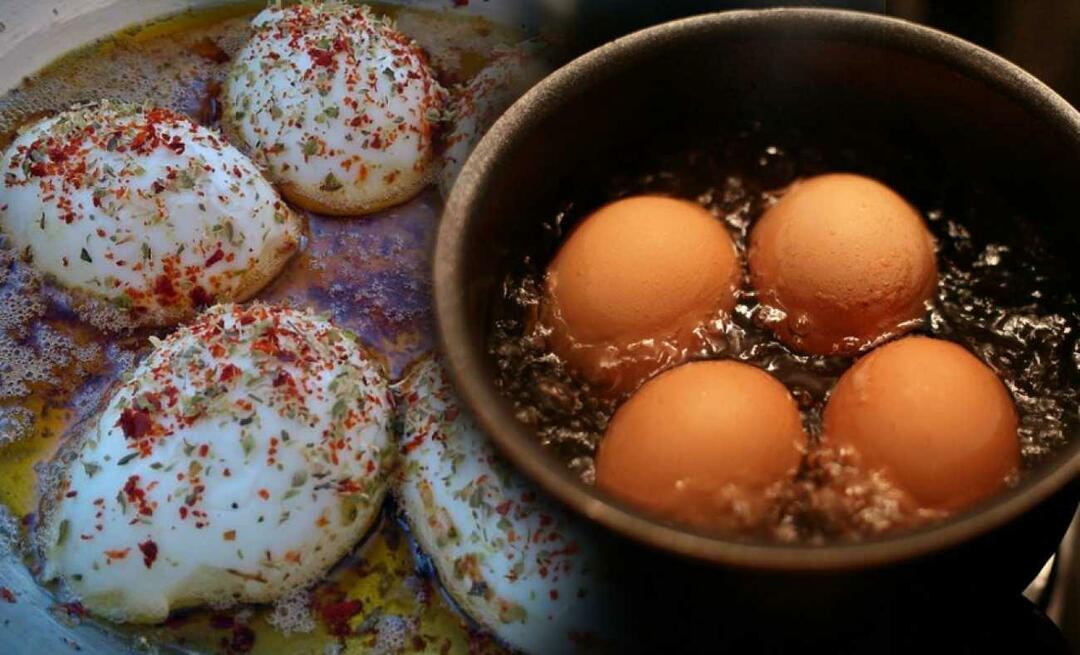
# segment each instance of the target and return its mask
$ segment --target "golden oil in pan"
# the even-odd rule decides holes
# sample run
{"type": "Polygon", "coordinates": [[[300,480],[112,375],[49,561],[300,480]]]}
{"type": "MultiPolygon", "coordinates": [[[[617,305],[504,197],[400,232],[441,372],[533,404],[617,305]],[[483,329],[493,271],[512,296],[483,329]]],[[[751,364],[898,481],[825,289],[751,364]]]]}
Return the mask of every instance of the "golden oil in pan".
{"type": "MultiPolygon", "coordinates": [[[[135,642],[167,644],[208,652],[311,653],[494,653],[503,651],[491,638],[476,631],[445,599],[429,575],[422,574],[405,534],[394,519],[385,516],[364,544],[334,568],[320,585],[276,605],[184,612],[160,627],[106,626],[135,642]]],[[[9,318],[0,307],[0,375],[36,380],[26,393],[0,393],[0,502],[17,518],[32,516],[37,502],[37,467],[53,457],[71,426],[91,413],[111,382],[147,348],[148,331],[116,339],[78,321],[42,280],[0,251],[0,298],[22,298],[27,311],[9,318]],[[5,371],[6,350],[17,351],[34,371],[5,371]]],[[[403,205],[357,220],[308,216],[309,233],[305,248],[258,298],[330,312],[338,324],[352,329],[384,361],[395,379],[420,354],[431,348],[428,259],[439,208],[439,199],[431,189],[403,205]]],[[[169,106],[214,126],[216,93],[233,56],[248,37],[250,18],[266,4],[258,2],[194,11],[128,29],[62,57],[0,99],[0,147],[6,145],[21,124],[71,105],[104,97],[169,106]]],[[[524,34],[473,16],[375,4],[375,10],[393,16],[401,30],[423,46],[445,84],[467,79],[486,64],[494,47],[517,43],[524,34]]]]}

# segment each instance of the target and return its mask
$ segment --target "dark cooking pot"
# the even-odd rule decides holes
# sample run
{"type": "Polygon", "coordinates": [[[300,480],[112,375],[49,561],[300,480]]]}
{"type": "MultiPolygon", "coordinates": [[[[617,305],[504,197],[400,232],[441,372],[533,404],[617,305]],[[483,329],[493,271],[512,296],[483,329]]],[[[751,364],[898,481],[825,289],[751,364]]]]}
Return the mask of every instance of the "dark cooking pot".
{"type": "Polygon", "coordinates": [[[955,37],[898,20],[851,12],[803,8],[709,14],[652,27],[606,45],[564,66],[517,102],[482,140],[464,168],[445,209],[436,245],[434,275],[436,312],[445,358],[462,397],[503,452],[523,471],[571,508],[646,548],[621,548],[639,572],[637,581],[659,594],[709,585],[713,605],[736,596],[743,607],[783,611],[810,624],[843,608],[881,607],[898,598],[941,598],[935,590],[949,589],[950,600],[974,588],[984,595],[1016,594],[1053,552],[1077,507],[1080,435],[1015,489],[974,512],[924,530],[856,545],[782,546],[714,538],[655,522],[585,486],[540,445],[532,430],[515,419],[511,405],[498,394],[486,345],[493,301],[515,257],[542,237],[541,225],[573,191],[604,180],[612,165],[754,121],[824,135],[841,134],[851,142],[887,140],[923,157],[948,160],[951,170],[979,178],[1021,206],[1062,249],[1080,246],[1080,227],[1069,191],[1080,188],[1080,114],[1036,79],[999,57],[955,37]],[[659,557],[648,549],[684,556],[696,564],[659,557]],[[640,575],[643,562],[659,574],[640,575]]]}

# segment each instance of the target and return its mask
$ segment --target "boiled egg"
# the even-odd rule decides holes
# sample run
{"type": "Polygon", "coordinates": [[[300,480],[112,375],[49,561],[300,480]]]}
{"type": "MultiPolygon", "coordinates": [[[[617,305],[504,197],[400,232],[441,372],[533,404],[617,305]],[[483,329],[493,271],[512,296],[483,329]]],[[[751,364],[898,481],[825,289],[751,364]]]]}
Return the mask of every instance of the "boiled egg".
{"type": "Polygon", "coordinates": [[[662,373],[646,383],[617,409],[606,430],[596,455],[595,472],[597,488],[655,517],[707,531],[733,531],[759,525],[768,510],[769,490],[793,476],[805,449],[806,437],[797,404],[785,387],[768,373],[753,366],[728,359],[687,363],[662,373]]]}
{"type": "Polygon", "coordinates": [[[366,354],[353,335],[308,312],[259,304],[214,306],[160,342],[106,399],[102,411],[84,423],[62,462],[62,483],[43,499],[41,534],[45,579],[61,578],[91,613],[116,621],[161,622],[173,611],[192,606],[271,601],[315,581],[358,542],[379,513],[386,486],[393,404],[383,368],[366,354]]]}
{"type": "Polygon", "coordinates": [[[822,355],[855,353],[888,337],[906,333],[925,314],[927,301],[933,296],[937,283],[934,241],[919,213],[897,193],[874,179],[852,174],[826,174],[797,182],[752,228],[748,257],[751,279],[762,303],[774,310],[769,325],[780,339],[797,351],[822,355]]]}
{"type": "Polygon", "coordinates": [[[989,367],[958,344],[943,340],[913,336],[885,345],[865,356],[843,375],[832,392],[823,416],[825,441],[833,446],[852,449],[866,471],[882,471],[889,480],[922,507],[945,510],[963,509],[994,494],[1005,486],[1008,477],[1019,469],[1020,459],[1017,413],[1008,390],[989,367]]]}
{"type": "Polygon", "coordinates": [[[394,487],[414,537],[433,562],[442,583],[463,611],[509,645],[527,653],[573,653],[610,638],[617,626],[612,617],[615,600],[607,592],[600,550],[587,529],[523,478],[499,456],[454,395],[439,361],[427,358],[416,365],[401,386],[403,422],[399,472],[394,487]]]}
{"type": "Polygon", "coordinates": [[[29,126],[7,148],[0,163],[4,178],[0,186],[0,228],[12,248],[48,277],[69,290],[91,320],[102,327],[164,325],[191,318],[199,309],[216,302],[248,299],[278,273],[299,246],[303,223],[284,203],[255,166],[217,134],[170,110],[105,101],[67,111],[29,126]]]}
{"type": "Polygon", "coordinates": [[[678,363],[704,347],[706,325],[733,307],[741,275],[740,260],[724,224],[694,202],[647,194],[622,199],[599,208],[574,228],[547,269],[540,321],[546,332],[549,346],[601,394],[618,395],[632,390],[656,371],[678,363]]]}
{"type": "Polygon", "coordinates": [[[290,201],[315,212],[338,215],[364,214],[409,200],[430,181],[434,130],[445,96],[417,45],[395,29],[392,21],[376,16],[366,7],[333,2],[270,7],[254,17],[252,37],[235,59],[224,88],[223,123],[228,134],[246,146],[290,201]]]}

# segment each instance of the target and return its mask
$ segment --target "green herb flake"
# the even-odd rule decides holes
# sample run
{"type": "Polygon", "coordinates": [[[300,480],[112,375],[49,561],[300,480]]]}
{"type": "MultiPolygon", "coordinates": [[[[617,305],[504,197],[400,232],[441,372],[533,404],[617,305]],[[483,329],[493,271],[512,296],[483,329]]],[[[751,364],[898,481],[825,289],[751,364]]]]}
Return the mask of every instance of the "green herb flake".
{"type": "Polygon", "coordinates": [[[253,436],[248,433],[244,433],[241,438],[242,446],[245,456],[250,455],[253,450],[255,446],[255,442],[253,436]]]}
{"type": "Polygon", "coordinates": [[[343,188],[342,184],[332,172],[327,174],[319,188],[320,190],[330,192],[337,191],[343,188]]]}
{"type": "Polygon", "coordinates": [[[58,530],[58,535],[56,543],[57,546],[62,546],[66,541],[70,532],[70,524],[69,520],[65,519],[60,522],[58,530]]]}

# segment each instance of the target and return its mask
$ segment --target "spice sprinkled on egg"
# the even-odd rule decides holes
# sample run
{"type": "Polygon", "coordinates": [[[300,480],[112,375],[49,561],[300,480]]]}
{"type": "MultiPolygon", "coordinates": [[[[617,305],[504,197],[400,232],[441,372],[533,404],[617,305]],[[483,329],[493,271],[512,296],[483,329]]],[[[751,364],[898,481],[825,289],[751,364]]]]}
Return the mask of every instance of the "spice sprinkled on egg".
{"type": "Polygon", "coordinates": [[[63,462],[60,486],[44,498],[39,539],[45,560],[44,579],[62,578],[89,611],[116,621],[161,622],[175,609],[210,604],[271,601],[318,579],[357,542],[378,515],[386,488],[393,402],[382,367],[368,357],[351,334],[310,313],[258,304],[248,307],[217,305],[161,342],[114,391],[99,414],[85,422],[63,462]]]}
{"type": "Polygon", "coordinates": [[[302,223],[248,159],[216,133],[171,110],[105,101],[62,113],[29,126],[10,145],[0,161],[0,229],[24,260],[71,292],[92,321],[100,327],[135,326],[161,326],[183,320],[215,302],[248,299],[278,273],[299,246],[302,223]]]}
{"type": "Polygon", "coordinates": [[[314,212],[337,215],[365,214],[409,200],[430,182],[435,128],[446,98],[418,45],[396,30],[390,20],[375,15],[365,6],[328,2],[266,9],[253,19],[254,34],[235,60],[225,85],[223,123],[229,134],[248,147],[288,199],[314,212]]]}

